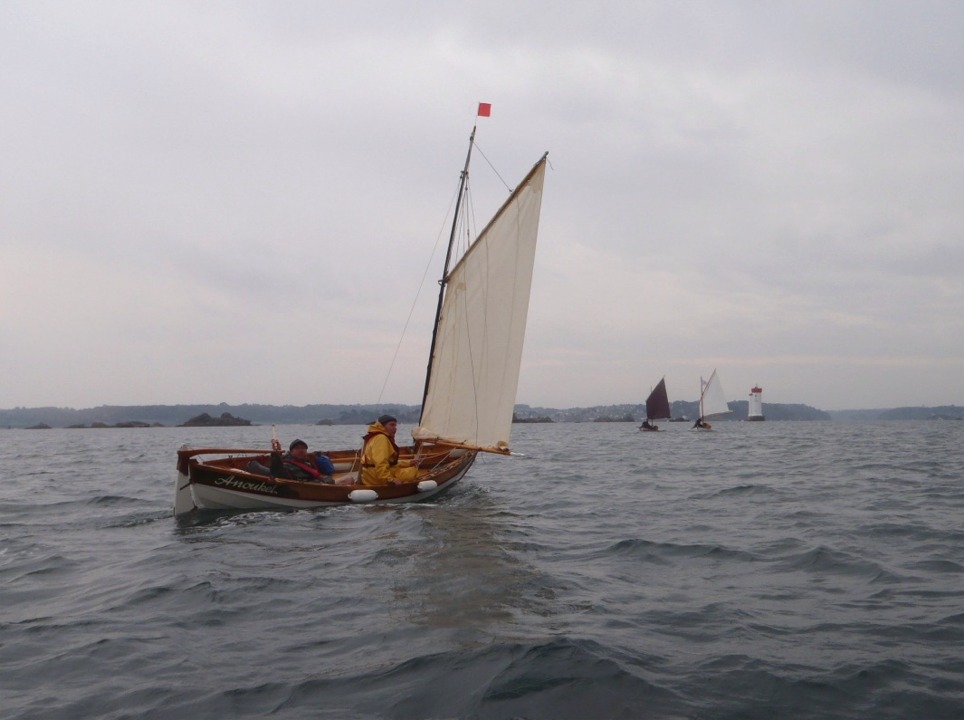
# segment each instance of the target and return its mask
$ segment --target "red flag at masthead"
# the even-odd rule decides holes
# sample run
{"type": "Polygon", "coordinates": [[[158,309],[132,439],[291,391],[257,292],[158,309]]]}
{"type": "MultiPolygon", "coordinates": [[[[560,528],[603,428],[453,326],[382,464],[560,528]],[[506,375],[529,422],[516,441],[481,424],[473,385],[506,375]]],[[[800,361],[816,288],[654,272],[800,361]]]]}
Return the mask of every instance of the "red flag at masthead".
{"type": "Polygon", "coordinates": [[[491,113],[491,103],[483,103],[479,102],[477,116],[484,117],[489,117],[491,113]]]}

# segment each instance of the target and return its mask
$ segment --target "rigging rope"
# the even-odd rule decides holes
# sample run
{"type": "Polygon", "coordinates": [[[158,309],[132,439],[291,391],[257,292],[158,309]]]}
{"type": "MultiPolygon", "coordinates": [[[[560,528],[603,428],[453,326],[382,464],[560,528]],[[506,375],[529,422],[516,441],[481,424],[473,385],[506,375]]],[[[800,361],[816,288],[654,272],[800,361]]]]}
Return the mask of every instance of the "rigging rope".
{"type": "Polygon", "coordinates": [[[435,244],[427,261],[420,281],[394,351],[382,385],[376,400],[376,405],[381,403],[388,383],[396,362],[398,355],[426,281],[429,272],[432,266],[434,257],[443,238],[449,217],[457,196],[457,192],[452,195],[438,233],[435,244]]]}

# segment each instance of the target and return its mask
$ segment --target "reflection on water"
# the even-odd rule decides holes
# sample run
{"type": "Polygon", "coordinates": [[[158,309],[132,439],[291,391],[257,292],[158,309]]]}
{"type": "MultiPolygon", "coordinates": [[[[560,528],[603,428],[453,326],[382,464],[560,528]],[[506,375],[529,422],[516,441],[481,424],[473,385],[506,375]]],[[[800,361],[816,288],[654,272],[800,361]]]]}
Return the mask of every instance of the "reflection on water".
{"type": "Polygon", "coordinates": [[[546,617],[552,616],[552,580],[522,559],[534,549],[517,513],[492,501],[488,493],[480,485],[467,484],[437,504],[418,507],[424,523],[418,543],[407,548],[412,563],[394,577],[392,613],[396,618],[428,628],[457,630],[455,640],[462,648],[498,641],[512,642],[532,635],[531,615],[546,617]]]}

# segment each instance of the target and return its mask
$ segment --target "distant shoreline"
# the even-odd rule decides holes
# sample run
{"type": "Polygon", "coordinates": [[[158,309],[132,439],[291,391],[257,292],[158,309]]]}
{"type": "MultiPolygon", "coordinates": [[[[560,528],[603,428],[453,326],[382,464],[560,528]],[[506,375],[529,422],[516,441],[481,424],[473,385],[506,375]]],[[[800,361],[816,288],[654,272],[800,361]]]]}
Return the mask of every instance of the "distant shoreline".
{"type": "MultiPolygon", "coordinates": [[[[381,414],[392,413],[403,424],[416,424],[419,418],[420,406],[389,403],[374,405],[346,405],[324,404],[299,406],[229,405],[223,403],[216,405],[103,406],[81,409],[48,407],[0,409],[0,429],[87,428],[91,429],[145,427],[201,426],[205,427],[284,424],[367,425],[381,414]]],[[[855,422],[886,420],[964,420],[964,407],[954,405],[863,410],[825,411],[802,404],[763,403],[767,422],[794,421],[822,421],[855,422]]],[[[637,403],[575,408],[550,408],[516,405],[513,421],[519,423],[570,423],[610,421],[639,422],[646,417],[644,404],[637,403]]],[[[716,418],[715,422],[747,420],[747,401],[729,402],[730,414],[716,418]]],[[[676,401],[671,404],[672,417],[696,417],[698,412],[696,401],[676,401]]]]}

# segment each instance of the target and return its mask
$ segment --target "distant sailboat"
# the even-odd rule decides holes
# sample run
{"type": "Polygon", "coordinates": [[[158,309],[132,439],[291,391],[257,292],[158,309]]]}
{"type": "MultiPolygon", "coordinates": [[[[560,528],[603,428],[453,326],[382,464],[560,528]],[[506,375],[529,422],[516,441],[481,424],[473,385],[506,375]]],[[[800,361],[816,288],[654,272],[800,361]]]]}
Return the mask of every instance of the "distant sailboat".
{"type": "Polygon", "coordinates": [[[646,418],[638,429],[642,431],[656,431],[660,428],[651,422],[652,420],[663,419],[667,419],[671,417],[670,407],[665,384],[665,378],[662,378],[657,385],[651,392],[646,401],[646,418]]]}
{"type": "Polygon", "coordinates": [[[694,425],[693,429],[711,429],[711,425],[705,421],[708,417],[731,412],[726,400],[715,368],[708,381],[704,383],[701,377],[701,394],[699,402],[699,416],[694,425]]]}

